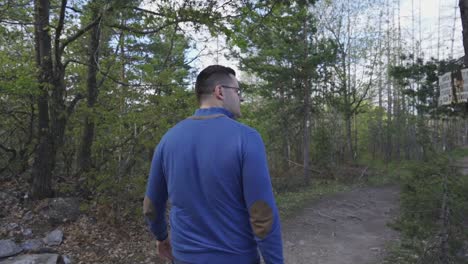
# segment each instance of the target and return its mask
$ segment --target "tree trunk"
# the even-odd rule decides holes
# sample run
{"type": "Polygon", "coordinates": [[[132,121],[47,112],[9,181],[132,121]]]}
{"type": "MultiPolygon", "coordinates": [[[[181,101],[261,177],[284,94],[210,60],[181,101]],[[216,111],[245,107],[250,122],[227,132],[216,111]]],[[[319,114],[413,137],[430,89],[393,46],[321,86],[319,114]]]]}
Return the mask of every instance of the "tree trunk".
{"type": "Polygon", "coordinates": [[[345,113],[346,130],[347,142],[348,153],[348,157],[350,160],[354,160],[354,153],[352,135],[352,122],[351,117],[349,113],[345,113]]]}
{"type": "Polygon", "coordinates": [[[310,113],[311,109],[310,104],[310,88],[309,81],[305,80],[306,83],[304,88],[305,90],[304,97],[305,95],[304,102],[304,118],[303,123],[304,121],[303,142],[303,154],[304,160],[303,159],[304,172],[303,170],[305,182],[308,183],[310,182],[309,170],[310,148],[310,129],[309,125],[310,121],[310,113]]]}
{"type": "Polygon", "coordinates": [[[31,193],[33,198],[40,199],[53,196],[53,192],[51,183],[53,168],[54,170],[56,148],[53,133],[49,124],[49,91],[53,85],[53,70],[52,55],[51,38],[49,34],[49,18],[50,4],[48,0],[35,0],[35,34],[36,62],[39,69],[38,80],[40,92],[38,99],[38,147],[35,153],[34,161],[32,171],[32,184],[31,193]]]}
{"type": "Polygon", "coordinates": [[[290,166],[289,165],[291,158],[290,142],[289,129],[289,125],[287,113],[287,109],[286,105],[287,105],[285,92],[284,89],[284,85],[281,85],[280,89],[281,103],[284,108],[282,111],[281,115],[282,119],[282,125],[283,147],[283,153],[284,157],[281,158],[286,161],[282,164],[284,165],[282,169],[284,169],[289,170],[290,166]]]}
{"type": "Polygon", "coordinates": [[[356,160],[358,157],[359,152],[358,139],[358,128],[357,124],[358,124],[357,118],[357,114],[354,114],[353,118],[354,136],[354,151],[353,160],[356,160]]]}
{"type": "Polygon", "coordinates": [[[464,61],[465,67],[468,67],[468,0],[460,0],[459,3],[460,13],[461,15],[462,27],[463,43],[465,56],[464,57],[464,61]]]}
{"type": "Polygon", "coordinates": [[[40,92],[38,99],[38,145],[35,155],[32,171],[32,176],[33,180],[31,188],[31,194],[34,199],[39,199],[53,196],[52,184],[53,172],[56,162],[56,155],[58,150],[63,146],[65,131],[67,120],[77,102],[82,98],[77,95],[67,108],[65,103],[65,67],[61,62],[64,46],[60,46],[61,33],[65,17],[65,12],[67,1],[62,1],[60,8],[60,14],[59,21],[55,29],[55,44],[53,53],[50,32],[50,0],[35,0],[35,34],[36,62],[39,70],[38,81],[40,92]]]}
{"type": "Polygon", "coordinates": [[[307,19],[304,22],[303,34],[304,32],[304,44],[305,48],[303,72],[302,71],[304,94],[304,103],[303,136],[303,169],[304,180],[307,185],[310,181],[309,161],[310,159],[310,129],[309,125],[310,121],[310,110],[311,112],[310,99],[311,94],[310,90],[311,88],[310,86],[311,84],[308,77],[310,73],[307,66],[307,61],[309,56],[308,47],[308,38],[307,19]]]}
{"type": "Polygon", "coordinates": [[[353,160],[353,145],[352,138],[351,111],[350,94],[349,88],[349,84],[348,80],[351,76],[347,73],[346,54],[343,54],[342,62],[342,68],[344,75],[342,82],[342,86],[344,103],[345,110],[344,111],[345,124],[346,134],[346,155],[348,160],[353,160]]]}
{"type": "MultiPolygon", "coordinates": [[[[88,57],[87,82],[87,104],[88,110],[86,113],[83,131],[78,163],[79,165],[78,171],[88,172],[92,166],[91,152],[95,131],[94,112],[94,108],[98,95],[98,90],[97,77],[99,54],[99,47],[101,31],[100,26],[95,26],[90,33],[90,41],[88,49],[89,52],[88,57]]],[[[99,15],[98,10],[94,7],[93,14],[93,20],[99,15]]]]}
{"type": "MultiPolygon", "coordinates": [[[[378,68],[378,106],[379,108],[377,120],[377,143],[374,142],[374,149],[376,144],[381,155],[382,152],[383,154],[383,145],[384,140],[383,135],[384,135],[383,130],[383,116],[380,110],[383,109],[383,86],[382,82],[383,76],[382,74],[383,70],[382,53],[383,55],[382,48],[382,39],[383,38],[379,37],[378,46],[379,56],[379,60],[380,62],[378,68]]],[[[379,18],[379,36],[380,36],[382,29],[382,25],[383,13],[381,10],[379,18]]],[[[374,157],[375,159],[375,155],[373,155],[374,157]]],[[[375,149],[374,152],[375,154],[375,149]]]]}
{"type": "Polygon", "coordinates": [[[401,87],[400,88],[394,80],[393,82],[393,111],[394,121],[393,125],[395,129],[395,137],[393,140],[394,147],[393,152],[396,160],[400,162],[401,156],[401,140],[404,135],[402,129],[402,116],[399,96],[400,96],[399,90],[401,87]]]}
{"type": "Polygon", "coordinates": [[[467,122],[468,120],[464,118],[463,121],[464,119],[464,130],[463,135],[464,139],[463,144],[465,147],[468,143],[468,122],[467,122]]]}
{"type": "Polygon", "coordinates": [[[392,154],[392,132],[391,134],[392,128],[392,91],[391,82],[390,69],[392,65],[391,56],[390,52],[391,48],[390,43],[391,43],[390,30],[391,32],[390,25],[390,9],[389,4],[387,0],[387,15],[388,19],[387,30],[387,68],[387,118],[386,141],[386,145],[385,156],[386,161],[390,161],[392,154]]]}

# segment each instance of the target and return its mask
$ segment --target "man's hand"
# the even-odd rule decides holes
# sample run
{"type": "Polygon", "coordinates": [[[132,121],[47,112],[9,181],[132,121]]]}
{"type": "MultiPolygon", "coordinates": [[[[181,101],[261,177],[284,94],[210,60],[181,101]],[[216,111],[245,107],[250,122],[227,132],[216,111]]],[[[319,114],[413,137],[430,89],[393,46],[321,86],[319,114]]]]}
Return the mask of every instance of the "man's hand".
{"type": "Polygon", "coordinates": [[[171,261],[173,260],[172,252],[172,248],[170,242],[169,237],[162,241],[157,241],[157,251],[159,256],[163,258],[167,259],[171,261]]]}

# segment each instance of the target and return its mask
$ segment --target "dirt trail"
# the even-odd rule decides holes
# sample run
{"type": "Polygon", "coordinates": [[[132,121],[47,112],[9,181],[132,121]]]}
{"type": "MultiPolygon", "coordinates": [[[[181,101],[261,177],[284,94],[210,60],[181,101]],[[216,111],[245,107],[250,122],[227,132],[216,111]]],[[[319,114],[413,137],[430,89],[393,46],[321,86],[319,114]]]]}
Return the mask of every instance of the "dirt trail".
{"type": "Polygon", "coordinates": [[[379,263],[385,253],[385,246],[391,241],[398,240],[398,233],[386,225],[398,216],[399,206],[399,190],[396,186],[389,187],[376,187],[360,188],[326,197],[312,204],[295,217],[283,222],[283,236],[285,259],[286,264],[356,264],[379,263]]]}

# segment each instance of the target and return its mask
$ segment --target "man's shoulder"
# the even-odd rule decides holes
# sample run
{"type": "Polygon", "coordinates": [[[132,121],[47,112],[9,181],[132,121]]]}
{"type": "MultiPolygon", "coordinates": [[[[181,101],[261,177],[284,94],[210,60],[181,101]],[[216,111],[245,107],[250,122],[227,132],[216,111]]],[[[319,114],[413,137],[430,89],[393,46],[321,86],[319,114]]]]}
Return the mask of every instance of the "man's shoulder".
{"type": "Polygon", "coordinates": [[[245,124],[237,121],[236,120],[232,120],[236,125],[241,136],[243,141],[248,142],[256,141],[257,142],[261,142],[263,141],[261,135],[256,129],[245,124]]]}
{"type": "Polygon", "coordinates": [[[231,123],[240,131],[245,134],[259,134],[257,130],[256,129],[238,121],[233,119],[228,118],[231,123]]]}
{"type": "MultiPolygon", "coordinates": [[[[218,121],[221,121],[225,129],[233,130],[243,135],[248,136],[260,136],[259,132],[256,129],[229,117],[225,116],[226,117],[219,117],[218,121]]],[[[163,136],[161,141],[164,141],[171,137],[172,135],[180,133],[187,133],[188,130],[192,129],[190,119],[185,119],[180,121],[175,125],[168,130],[163,136]]]]}
{"type": "Polygon", "coordinates": [[[184,124],[185,124],[187,119],[184,119],[180,121],[173,126],[168,129],[164,135],[163,134],[162,140],[166,140],[167,138],[171,136],[171,134],[177,133],[177,131],[182,129],[183,130],[187,128],[184,128],[184,124]]]}

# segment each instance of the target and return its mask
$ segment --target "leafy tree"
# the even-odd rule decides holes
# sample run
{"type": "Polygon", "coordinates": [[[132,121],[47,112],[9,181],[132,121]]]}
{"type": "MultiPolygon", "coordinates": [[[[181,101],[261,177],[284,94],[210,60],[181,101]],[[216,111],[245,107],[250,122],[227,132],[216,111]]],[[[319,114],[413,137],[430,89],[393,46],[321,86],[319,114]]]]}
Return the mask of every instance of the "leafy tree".
{"type": "Polygon", "coordinates": [[[280,4],[275,5],[267,15],[261,10],[251,10],[245,18],[238,20],[234,23],[234,30],[236,34],[232,36],[231,43],[240,47],[240,53],[232,54],[239,59],[241,69],[259,78],[255,88],[257,95],[265,98],[265,111],[270,113],[268,121],[271,131],[280,131],[275,137],[281,143],[279,161],[286,166],[294,157],[299,159],[302,155],[303,174],[305,181],[309,181],[310,167],[310,145],[311,113],[315,110],[312,101],[313,94],[319,90],[315,84],[323,78],[326,66],[334,60],[334,43],[326,39],[319,38],[316,34],[316,22],[309,9],[309,5],[298,3],[289,6],[280,4]],[[290,150],[294,145],[298,146],[302,145],[303,149],[290,150]],[[302,131],[302,142],[295,136],[302,131]],[[301,155],[292,155],[298,151],[301,155]],[[275,109],[274,113],[270,109],[275,109]]]}

